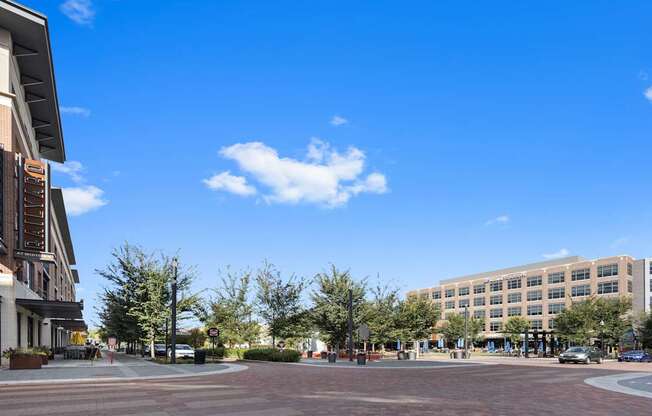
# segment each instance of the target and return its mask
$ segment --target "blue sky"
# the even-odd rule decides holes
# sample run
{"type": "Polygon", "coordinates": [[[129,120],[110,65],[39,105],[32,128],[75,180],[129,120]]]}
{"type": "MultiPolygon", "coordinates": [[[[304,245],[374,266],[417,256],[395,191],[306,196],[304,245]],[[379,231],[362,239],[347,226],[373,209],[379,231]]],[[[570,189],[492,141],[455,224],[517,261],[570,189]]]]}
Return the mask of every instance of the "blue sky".
{"type": "Polygon", "coordinates": [[[25,2],[49,17],[68,161],[77,162],[59,168],[54,183],[68,189],[71,227],[81,276],[80,295],[87,302],[87,320],[96,321],[92,309],[101,281],[94,271],[109,262],[111,249],[126,241],[171,253],[179,251],[184,261],[198,267],[197,289],[215,286],[219,267],[256,267],[266,258],[285,271],[311,277],[332,262],[360,277],[377,275],[405,290],[434,285],[439,279],[567,254],[595,257],[626,253],[638,257],[652,255],[651,226],[652,88],[651,26],[649,2],[484,2],[415,2],[123,1],[32,1],[25,2]]]}

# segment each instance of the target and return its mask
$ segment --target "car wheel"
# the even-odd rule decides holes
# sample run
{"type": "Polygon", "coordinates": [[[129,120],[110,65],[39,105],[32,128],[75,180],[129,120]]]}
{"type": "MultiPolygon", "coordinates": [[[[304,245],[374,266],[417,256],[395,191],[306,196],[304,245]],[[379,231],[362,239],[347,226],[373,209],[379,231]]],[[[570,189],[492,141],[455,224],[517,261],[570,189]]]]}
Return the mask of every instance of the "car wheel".
{"type": "Polygon", "coordinates": [[[562,364],[566,363],[565,362],[563,359],[559,359],[559,363],[562,364]]]}
{"type": "Polygon", "coordinates": [[[587,357],[584,362],[584,364],[589,365],[591,362],[590,357],[587,357]]]}
{"type": "Polygon", "coordinates": [[[601,358],[600,356],[596,361],[597,364],[602,364],[603,360],[602,356],[601,358]]]}

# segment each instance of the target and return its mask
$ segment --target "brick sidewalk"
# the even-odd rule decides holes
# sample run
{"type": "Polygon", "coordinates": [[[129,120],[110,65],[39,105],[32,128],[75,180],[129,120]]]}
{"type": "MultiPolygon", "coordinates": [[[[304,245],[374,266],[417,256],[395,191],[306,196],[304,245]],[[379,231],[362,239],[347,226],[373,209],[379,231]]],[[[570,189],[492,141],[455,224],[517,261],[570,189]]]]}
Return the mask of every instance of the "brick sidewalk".
{"type": "Polygon", "coordinates": [[[574,366],[563,369],[508,365],[463,366],[415,370],[409,369],[388,369],[380,372],[364,368],[353,368],[345,371],[332,368],[261,363],[247,363],[249,370],[236,373],[179,379],[78,385],[17,386],[0,388],[0,405],[2,416],[52,415],[85,416],[125,415],[170,416],[178,415],[197,416],[213,415],[230,416],[371,415],[503,415],[564,414],[588,416],[620,415],[635,416],[649,416],[652,400],[595,388],[584,383],[585,378],[614,374],[597,366],[574,366]]]}

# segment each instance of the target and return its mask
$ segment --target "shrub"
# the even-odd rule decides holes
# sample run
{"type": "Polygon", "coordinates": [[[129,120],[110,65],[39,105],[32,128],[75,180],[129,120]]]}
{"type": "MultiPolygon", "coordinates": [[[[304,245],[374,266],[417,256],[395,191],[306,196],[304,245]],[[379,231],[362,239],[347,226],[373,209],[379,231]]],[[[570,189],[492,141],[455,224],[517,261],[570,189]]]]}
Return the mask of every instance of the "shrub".
{"type": "Polygon", "coordinates": [[[226,349],[225,350],[225,357],[239,359],[243,359],[245,351],[247,351],[247,349],[243,348],[228,348],[226,349]]]}
{"type": "Polygon", "coordinates": [[[292,350],[283,350],[283,351],[271,348],[261,348],[259,349],[254,349],[246,350],[243,355],[243,359],[264,361],[283,362],[300,362],[301,355],[298,351],[292,350]]]}

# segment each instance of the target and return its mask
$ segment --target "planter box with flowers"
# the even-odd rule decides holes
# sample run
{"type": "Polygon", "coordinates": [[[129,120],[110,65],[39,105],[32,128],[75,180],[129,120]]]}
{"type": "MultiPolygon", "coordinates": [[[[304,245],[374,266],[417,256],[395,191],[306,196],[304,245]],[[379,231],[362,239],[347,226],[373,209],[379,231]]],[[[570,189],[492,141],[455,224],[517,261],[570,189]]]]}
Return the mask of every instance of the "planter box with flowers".
{"type": "MultiPolygon", "coordinates": [[[[44,355],[40,352],[29,349],[11,349],[11,348],[3,352],[3,356],[9,359],[10,363],[10,370],[27,369],[40,369],[43,363],[43,359],[44,355]]],[[[47,359],[46,354],[45,357],[47,359]]]]}

